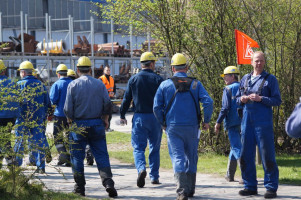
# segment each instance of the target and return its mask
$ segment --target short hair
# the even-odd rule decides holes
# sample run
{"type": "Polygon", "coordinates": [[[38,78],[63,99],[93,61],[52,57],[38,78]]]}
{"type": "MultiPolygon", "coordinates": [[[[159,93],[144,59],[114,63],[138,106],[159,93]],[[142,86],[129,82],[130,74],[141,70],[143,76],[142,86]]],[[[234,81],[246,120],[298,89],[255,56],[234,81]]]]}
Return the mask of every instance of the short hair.
{"type": "Polygon", "coordinates": [[[182,65],[173,65],[174,68],[178,70],[185,69],[186,68],[186,64],[182,65]]]}
{"type": "Polygon", "coordinates": [[[32,69],[22,69],[19,71],[23,71],[28,75],[32,75],[32,71],[33,73],[32,69]]]}
{"type": "Polygon", "coordinates": [[[67,76],[67,71],[65,70],[61,71],[58,71],[58,75],[59,74],[62,76],[67,76]]]}
{"type": "Polygon", "coordinates": [[[78,67],[78,69],[80,72],[81,73],[88,73],[90,69],[90,67],[84,67],[80,66],[82,67],[78,67]]]}
{"type": "Polygon", "coordinates": [[[152,63],[156,62],[153,60],[149,60],[151,61],[145,61],[141,62],[141,65],[146,68],[149,68],[151,63],[152,63]]]}

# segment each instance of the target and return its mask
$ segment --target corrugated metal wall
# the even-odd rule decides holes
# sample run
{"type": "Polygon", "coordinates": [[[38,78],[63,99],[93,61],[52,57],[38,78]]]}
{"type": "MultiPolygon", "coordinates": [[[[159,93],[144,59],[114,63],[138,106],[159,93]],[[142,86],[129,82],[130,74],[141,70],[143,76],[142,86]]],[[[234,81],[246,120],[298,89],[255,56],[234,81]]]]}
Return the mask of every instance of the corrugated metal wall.
{"type": "MultiPolygon", "coordinates": [[[[68,18],[68,15],[70,15],[76,20],[83,20],[90,19],[91,14],[92,15],[95,20],[95,24],[94,26],[96,32],[110,32],[110,26],[100,23],[101,20],[98,20],[96,16],[90,13],[92,11],[96,11],[97,7],[93,3],[89,2],[74,0],[1,0],[0,5],[0,12],[2,12],[2,28],[13,28],[20,27],[20,11],[22,10],[24,14],[28,14],[28,28],[32,30],[32,29],[36,29],[45,28],[45,13],[48,13],[52,19],[64,18],[68,18]],[[15,15],[15,17],[9,17],[15,15]]],[[[68,21],[53,21],[51,25],[52,30],[68,29],[68,21]]],[[[79,23],[74,23],[74,31],[85,30],[90,30],[90,22],[81,22],[79,23]]]]}

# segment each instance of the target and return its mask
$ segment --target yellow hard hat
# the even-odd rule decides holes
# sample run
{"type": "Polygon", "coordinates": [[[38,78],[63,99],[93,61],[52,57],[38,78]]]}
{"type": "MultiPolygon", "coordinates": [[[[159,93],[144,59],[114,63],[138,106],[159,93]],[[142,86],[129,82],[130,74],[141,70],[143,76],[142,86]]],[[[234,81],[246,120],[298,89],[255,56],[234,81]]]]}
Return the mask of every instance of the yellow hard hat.
{"type": "Polygon", "coordinates": [[[184,55],[180,53],[176,53],[175,56],[174,54],[171,60],[171,65],[173,66],[186,65],[187,60],[185,56],[184,55]]]}
{"type": "Polygon", "coordinates": [[[67,76],[76,76],[76,74],[74,70],[70,69],[68,69],[67,74],[67,76]]]}
{"type": "Polygon", "coordinates": [[[60,71],[67,71],[68,69],[68,67],[64,64],[59,64],[56,69],[56,73],[58,73],[60,71]]]}
{"type": "Polygon", "coordinates": [[[2,70],[6,69],[5,65],[3,61],[4,60],[0,60],[0,70],[2,70]]]}
{"type": "Polygon", "coordinates": [[[227,74],[239,74],[240,73],[238,68],[235,66],[229,66],[224,69],[224,73],[219,76],[223,77],[227,74]]]}
{"type": "Polygon", "coordinates": [[[20,70],[29,69],[34,70],[34,68],[31,62],[29,61],[23,61],[20,65],[18,70],[20,70]]]}
{"type": "Polygon", "coordinates": [[[87,57],[85,56],[83,56],[78,59],[77,67],[91,67],[91,60],[87,57]]]}
{"type": "Polygon", "coordinates": [[[145,52],[141,55],[140,60],[140,62],[151,61],[156,61],[157,60],[153,53],[151,52],[145,52]]]}

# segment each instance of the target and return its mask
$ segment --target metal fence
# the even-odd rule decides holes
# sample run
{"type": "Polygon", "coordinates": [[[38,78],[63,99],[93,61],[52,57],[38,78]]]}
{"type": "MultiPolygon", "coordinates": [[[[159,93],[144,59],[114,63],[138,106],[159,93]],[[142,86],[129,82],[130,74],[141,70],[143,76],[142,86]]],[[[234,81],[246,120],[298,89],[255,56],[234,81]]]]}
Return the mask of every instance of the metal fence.
{"type": "MultiPolygon", "coordinates": [[[[48,13],[53,19],[60,18],[67,18],[70,14],[74,20],[88,20],[92,16],[95,20],[95,32],[110,32],[110,25],[103,24],[101,23],[102,19],[98,17],[91,13],[91,12],[95,11],[99,12],[97,6],[90,2],[85,1],[71,0],[0,0],[0,11],[2,14],[2,28],[16,28],[21,26],[20,19],[20,11],[27,15],[28,19],[28,26],[30,30],[39,29],[45,29],[45,13],[48,13]]],[[[55,30],[65,29],[68,25],[68,21],[57,21],[52,24],[52,29],[55,30]]],[[[90,29],[90,23],[85,22],[75,24],[74,29],[76,31],[82,31],[90,29]]]]}

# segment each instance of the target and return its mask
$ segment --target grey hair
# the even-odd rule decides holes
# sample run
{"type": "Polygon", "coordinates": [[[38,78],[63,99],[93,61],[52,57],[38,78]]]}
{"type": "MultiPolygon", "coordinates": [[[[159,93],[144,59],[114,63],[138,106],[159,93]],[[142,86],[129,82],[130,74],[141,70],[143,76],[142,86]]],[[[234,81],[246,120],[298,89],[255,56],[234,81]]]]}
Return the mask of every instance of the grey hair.
{"type": "Polygon", "coordinates": [[[23,71],[28,75],[32,75],[33,70],[31,69],[23,69],[19,71],[23,71]]]}

